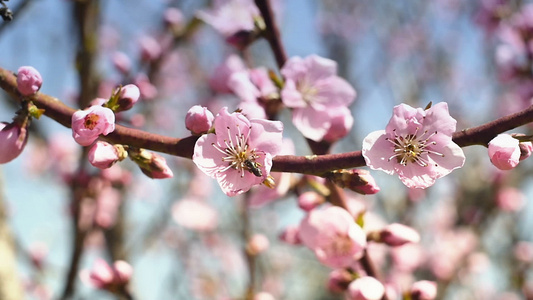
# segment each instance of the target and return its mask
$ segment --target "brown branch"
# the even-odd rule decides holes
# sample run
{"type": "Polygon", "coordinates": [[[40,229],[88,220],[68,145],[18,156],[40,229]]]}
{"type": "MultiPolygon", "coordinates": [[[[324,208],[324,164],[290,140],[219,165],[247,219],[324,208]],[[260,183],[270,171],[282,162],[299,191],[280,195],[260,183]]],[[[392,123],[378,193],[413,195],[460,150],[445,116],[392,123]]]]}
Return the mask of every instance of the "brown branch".
{"type": "Polygon", "coordinates": [[[281,41],[281,36],[278,27],[275,22],[274,16],[271,5],[269,0],[255,0],[255,4],[259,9],[263,18],[266,27],[263,33],[269,44],[275,56],[278,67],[281,69],[287,59],[286,52],[281,41]]]}
{"type": "MultiPolygon", "coordinates": [[[[333,170],[352,168],[366,166],[360,150],[346,153],[311,156],[300,156],[286,155],[276,156],[273,160],[272,171],[320,175],[333,170]]],[[[117,124],[115,131],[104,138],[110,142],[124,144],[187,158],[191,158],[197,137],[193,136],[181,139],[164,136],[122,126],[117,124]]],[[[498,134],[529,123],[533,122],[533,105],[525,110],[500,118],[482,125],[457,132],[453,134],[453,141],[462,147],[474,145],[485,145],[498,134]]],[[[45,109],[45,114],[66,127],[70,127],[71,117],[75,110],[62,103],[57,99],[39,92],[30,98],[37,107],[45,109]]],[[[11,96],[20,101],[23,97],[17,91],[16,78],[12,72],[0,68],[0,87],[8,92],[11,96]]]]}

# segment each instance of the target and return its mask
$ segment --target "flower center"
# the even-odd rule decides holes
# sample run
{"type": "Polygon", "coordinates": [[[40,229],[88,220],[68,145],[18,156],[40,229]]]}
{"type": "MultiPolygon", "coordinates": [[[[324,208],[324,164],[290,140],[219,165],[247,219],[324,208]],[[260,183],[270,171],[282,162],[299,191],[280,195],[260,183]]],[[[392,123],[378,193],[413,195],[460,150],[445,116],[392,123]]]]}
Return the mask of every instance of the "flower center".
{"type": "Polygon", "coordinates": [[[406,137],[397,135],[396,130],[393,130],[394,138],[386,138],[387,141],[391,142],[394,146],[394,154],[387,160],[389,161],[395,158],[400,165],[405,166],[409,163],[415,163],[420,166],[425,167],[429,165],[428,156],[430,154],[444,157],[444,154],[428,149],[428,147],[437,145],[436,141],[430,141],[430,138],[437,134],[437,130],[429,135],[426,129],[422,134],[418,135],[419,128],[417,126],[415,133],[404,136],[406,137]]]}
{"type": "Polygon", "coordinates": [[[233,141],[231,132],[229,127],[227,127],[229,140],[225,139],[224,144],[225,148],[222,147],[212,142],[212,146],[220,152],[225,155],[222,159],[223,162],[227,162],[228,166],[225,168],[218,171],[220,172],[224,172],[231,168],[236,170],[241,173],[241,177],[244,177],[245,171],[247,171],[258,177],[262,177],[263,175],[260,168],[262,165],[255,160],[261,157],[256,153],[256,149],[249,149],[248,140],[251,130],[250,126],[246,136],[241,133],[238,123],[237,126],[238,132],[235,136],[235,142],[233,141]]]}
{"type": "Polygon", "coordinates": [[[98,123],[100,117],[96,114],[91,113],[87,115],[84,120],[84,125],[86,129],[92,130],[95,128],[98,123]]]}
{"type": "Polygon", "coordinates": [[[303,79],[298,81],[297,84],[297,89],[300,93],[301,94],[303,99],[306,103],[312,103],[315,97],[318,93],[318,89],[310,83],[308,79],[307,78],[303,78],[303,79]]]}
{"type": "Polygon", "coordinates": [[[323,249],[328,255],[329,256],[337,257],[338,256],[344,256],[348,254],[352,251],[353,242],[348,235],[342,235],[338,234],[338,235],[334,237],[328,245],[323,249]]]}

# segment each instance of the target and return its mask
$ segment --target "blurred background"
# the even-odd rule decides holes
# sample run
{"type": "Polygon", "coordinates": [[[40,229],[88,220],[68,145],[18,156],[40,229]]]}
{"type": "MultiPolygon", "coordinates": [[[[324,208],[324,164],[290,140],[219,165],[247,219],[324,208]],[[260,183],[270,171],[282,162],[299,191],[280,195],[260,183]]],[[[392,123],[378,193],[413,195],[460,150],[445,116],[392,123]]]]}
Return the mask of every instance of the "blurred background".
{"type": "MultiPolygon", "coordinates": [[[[143,175],[129,160],[103,172],[86,163],[85,152],[71,139],[71,131],[44,117],[33,122],[29,143],[21,157],[1,168],[0,228],[8,228],[2,242],[15,247],[16,265],[6,261],[7,274],[23,287],[23,299],[114,299],[113,295],[81,283],[77,271],[90,268],[97,258],[128,261],[134,268],[130,289],[135,299],[244,299],[251,281],[255,292],[266,291],[278,299],[341,299],[345,296],[327,290],[329,269],[319,263],[309,249],[281,242],[278,236],[289,226],[297,226],[305,214],[297,205],[295,187],[283,196],[259,207],[247,207],[248,197],[226,197],[215,182],[201,174],[190,160],[164,155],[174,173],[173,179],[153,180],[143,175]],[[256,233],[269,238],[268,250],[252,256],[244,251],[247,242],[256,233]]],[[[533,93],[532,57],[533,11],[528,1],[512,0],[463,1],[457,0],[412,1],[280,0],[273,4],[288,57],[316,54],[337,61],[339,75],[348,80],[357,91],[357,99],[350,108],[356,121],[349,135],[334,145],[333,153],[360,150],[363,137],[386,126],[395,105],[404,103],[423,108],[429,103],[447,102],[459,130],[476,126],[530,106],[533,93]]],[[[134,83],[141,87],[141,104],[121,115],[117,123],[175,137],[190,136],[184,125],[185,113],[194,104],[206,105],[215,114],[223,105],[236,110],[239,101],[236,95],[216,93],[208,83],[215,69],[231,54],[240,54],[251,67],[265,66],[279,73],[267,42],[259,39],[243,52],[231,46],[215,29],[195,18],[197,10],[208,10],[212,1],[185,0],[125,1],[12,0],[6,3],[14,13],[14,21],[0,23],[0,67],[13,71],[28,64],[38,69],[44,79],[41,91],[75,108],[85,107],[96,96],[108,98],[116,85],[134,83]]],[[[533,299],[533,280],[530,268],[533,258],[533,207],[528,201],[533,195],[532,162],[525,159],[514,171],[501,172],[491,165],[485,147],[465,147],[466,164],[426,190],[409,190],[395,177],[371,171],[382,191],[372,196],[348,194],[352,202],[367,208],[367,230],[398,221],[420,231],[422,243],[394,248],[371,244],[369,251],[386,281],[392,286],[398,296],[416,280],[437,280],[440,299],[533,299]]],[[[285,125],[284,136],[296,155],[311,155],[304,139],[291,123],[290,111],[283,109],[278,117],[285,125]]],[[[9,122],[17,108],[15,101],[0,91],[0,117],[9,122]]],[[[302,175],[292,174],[292,182],[306,182],[302,175]]],[[[529,126],[512,132],[531,134],[529,126]]]]}

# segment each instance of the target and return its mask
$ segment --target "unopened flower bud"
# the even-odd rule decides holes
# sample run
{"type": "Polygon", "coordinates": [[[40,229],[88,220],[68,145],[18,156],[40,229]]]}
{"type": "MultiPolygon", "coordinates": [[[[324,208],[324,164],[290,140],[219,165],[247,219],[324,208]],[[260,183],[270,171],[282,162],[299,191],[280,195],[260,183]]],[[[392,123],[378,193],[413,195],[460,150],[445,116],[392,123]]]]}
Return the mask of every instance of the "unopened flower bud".
{"type": "Polygon", "coordinates": [[[226,38],[226,42],[231,45],[240,50],[244,49],[250,45],[257,37],[258,35],[253,31],[241,30],[230,36],[226,38]]]}
{"type": "Polygon", "coordinates": [[[140,168],[143,173],[149,177],[154,179],[158,179],[173,178],[173,172],[168,166],[164,157],[156,153],[150,152],[144,149],[136,149],[130,148],[128,151],[130,157],[140,168]]]}
{"type": "Polygon", "coordinates": [[[344,170],[345,169],[331,172],[329,178],[337,185],[342,188],[347,188],[358,193],[363,194],[374,194],[380,191],[380,189],[377,185],[373,177],[371,176],[369,171],[362,169],[358,169],[344,170]]]}
{"type": "Polygon", "coordinates": [[[34,68],[30,66],[23,66],[18,69],[17,74],[17,86],[18,90],[21,94],[25,96],[29,96],[35,94],[40,88],[42,84],[42,78],[39,72],[34,68]]]}
{"type": "Polygon", "coordinates": [[[82,270],[80,273],[80,277],[83,282],[96,288],[113,292],[124,290],[132,275],[133,269],[126,261],[116,261],[111,267],[104,259],[97,259],[94,264],[92,270],[82,270]]]}
{"type": "Polygon", "coordinates": [[[337,293],[341,293],[345,291],[353,280],[353,278],[352,274],[345,269],[337,269],[330,272],[327,286],[330,291],[337,293]]]}
{"type": "Polygon", "coordinates": [[[298,206],[305,211],[310,211],[315,208],[321,204],[325,202],[325,198],[321,195],[313,191],[309,191],[303,193],[298,196],[298,206]]]}
{"type": "Polygon", "coordinates": [[[180,28],[184,25],[184,18],[183,14],[180,9],[174,7],[170,7],[165,10],[164,15],[164,21],[166,25],[167,26],[171,28],[176,30],[180,28]]]}
{"type": "Polygon", "coordinates": [[[269,241],[267,237],[265,235],[261,234],[254,234],[249,240],[246,246],[246,249],[247,253],[254,256],[259,254],[265,251],[269,248],[269,241]]]}
{"type": "Polygon", "coordinates": [[[116,51],[112,56],[112,62],[115,68],[120,72],[124,74],[128,74],[131,70],[131,66],[132,64],[130,59],[124,52],[116,51]]]}
{"type": "Polygon", "coordinates": [[[490,141],[488,145],[488,153],[491,161],[494,166],[501,170],[508,170],[512,169],[518,165],[521,153],[519,145],[519,141],[508,134],[500,134],[490,141]]]}
{"type": "Polygon", "coordinates": [[[141,50],[141,56],[142,60],[147,61],[151,61],[155,60],[159,58],[162,52],[162,50],[161,46],[157,40],[152,37],[148,36],[144,36],[146,37],[141,38],[139,42],[139,43],[141,50]]]}
{"type": "Polygon", "coordinates": [[[298,235],[299,231],[299,227],[295,226],[289,226],[285,228],[285,230],[279,235],[280,240],[286,243],[293,245],[299,245],[302,243],[298,235]]]}
{"type": "Polygon", "coordinates": [[[27,142],[28,135],[27,134],[27,129],[22,127],[15,122],[11,123],[1,122],[0,125],[0,164],[10,162],[21,154],[27,142]]]}
{"type": "Polygon", "coordinates": [[[198,105],[194,105],[196,106],[191,107],[187,113],[185,119],[185,124],[187,129],[191,131],[192,134],[199,135],[208,132],[211,127],[212,127],[214,118],[213,114],[205,107],[198,105]]]}
{"type": "Polygon", "coordinates": [[[103,141],[98,141],[90,148],[88,155],[88,159],[91,164],[96,167],[101,169],[105,169],[110,167],[115,164],[115,163],[124,159],[127,157],[127,152],[122,145],[113,145],[103,141]]]}
{"type": "Polygon", "coordinates": [[[411,298],[414,300],[432,300],[436,298],[437,294],[437,286],[435,282],[424,280],[422,280],[414,283],[411,288],[411,298]]]}
{"type": "Polygon", "coordinates": [[[533,143],[531,142],[520,142],[519,144],[520,152],[520,156],[519,160],[521,161],[527,158],[532,155],[533,149],[533,143]]]}
{"type": "Polygon", "coordinates": [[[357,279],[352,282],[348,287],[348,293],[351,300],[379,300],[384,296],[385,290],[383,284],[376,279],[372,277],[368,276],[364,276],[357,279]]]}
{"type": "Polygon", "coordinates": [[[123,86],[120,90],[120,95],[118,96],[117,103],[118,107],[119,108],[114,111],[123,111],[131,109],[134,105],[139,100],[140,96],[140,90],[136,85],[132,84],[130,84],[123,86]]]}
{"type": "Polygon", "coordinates": [[[379,231],[377,242],[381,242],[393,247],[399,246],[403,245],[407,243],[418,243],[420,240],[420,236],[417,231],[410,227],[398,223],[394,223],[385,227],[383,230],[379,231]]]}

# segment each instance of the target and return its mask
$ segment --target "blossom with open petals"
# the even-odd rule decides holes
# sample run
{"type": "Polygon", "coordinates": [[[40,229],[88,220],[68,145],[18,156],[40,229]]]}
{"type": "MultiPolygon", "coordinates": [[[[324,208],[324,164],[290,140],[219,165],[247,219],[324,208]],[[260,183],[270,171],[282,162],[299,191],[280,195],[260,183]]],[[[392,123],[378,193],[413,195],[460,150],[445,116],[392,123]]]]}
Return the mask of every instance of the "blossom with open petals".
{"type": "Polygon", "coordinates": [[[354,101],[356,93],[350,84],[342,78],[336,75],[337,71],[337,64],[335,61],[315,55],[312,55],[305,58],[297,57],[293,57],[288,60],[280,71],[285,79],[285,84],[281,92],[282,101],[288,107],[293,109],[292,121],[296,127],[305,137],[315,141],[321,141],[331,128],[338,126],[337,122],[339,118],[338,110],[345,110],[354,101]]]}
{"type": "Polygon", "coordinates": [[[194,148],[193,161],[204,173],[216,179],[224,192],[229,196],[234,196],[246,192],[254,185],[263,183],[269,175],[272,164],[272,158],[281,151],[283,126],[281,122],[258,119],[249,120],[240,112],[229,113],[227,108],[222,108],[214,120],[215,133],[204,135],[198,139],[194,148]]]}
{"type": "Polygon", "coordinates": [[[354,219],[347,210],[338,207],[332,206],[325,209],[316,209],[311,211],[302,221],[299,228],[299,237],[304,245],[314,251],[319,261],[325,265],[334,268],[342,268],[350,266],[352,263],[362,257],[367,244],[366,235],[362,228],[356,224],[354,219]]]}
{"type": "Polygon", "coordinates": [[[453,170],[463,166],[465,159],[462,149],[452,141],[452,135],[456,128],[456,120],[449,115],[447,103],[441,102],[426,110],[403,104],[394,107],[393,114],[385,130],[376,131],[371,133],[364,139],[362,153],[368,166],[373,169],[383,171],[389,174],[396,173],[404,184],[410,188],[426,188],[434,184],[435,180],[448,174],[453,170]]]}
{"type": "Polygon", "coordinates": [[[106,135],[114,131],[115,127],[115,115],[111,109],[97,105],[95,105],[83,110],[77,110],[72,116],[72,122],[71,124],[73,137],[77,143],[83,146],[91,145],[99,136],[101,134],[106,135]]]}

